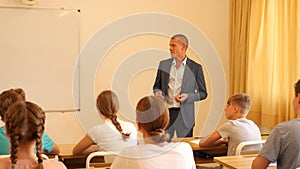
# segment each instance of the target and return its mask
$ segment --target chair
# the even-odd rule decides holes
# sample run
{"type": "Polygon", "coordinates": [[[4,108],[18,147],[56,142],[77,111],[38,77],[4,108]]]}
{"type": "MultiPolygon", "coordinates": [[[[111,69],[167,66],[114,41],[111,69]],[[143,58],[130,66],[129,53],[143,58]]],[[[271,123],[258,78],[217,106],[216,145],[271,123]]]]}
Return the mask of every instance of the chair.
{"type": "MultiPolygon", "coordinates": [[[[242,142],[237,146],[235,155],[238,156],[242,155],[242,153],[242,149],[246,146],[261,144],[263,144],[267,141],[265,140],[259,140],[255,141],[248,141],[242,142]]],[[[243,153],[244,154],[254,154],[258,153],[259,150],[247,150],[243,150],[243,152],[245,151],[245,153],[243,153]]]]}
{"type": "MultiPolygon", "coordinates": [[[[114,156],[116,155],[103,151],[100,151],[96,152],[90,153],[86,159],[86,168],[90,168],[91,159],[97,156],[107,157],[110,156],[114,156]]],[[[104,162],[102,166],[104,167],[108,167],[112,164],[110,163],[106,163],[104,162]]]]}
{"type": "Polygon", "coordinates": [[[45,160],[49,160],[49,157],[45,154],[41,154],[42,158],[45,160]]]}
{"type": "Polygon", "coordinates": [[[0,158],[5,158],[10,157],[10,155],[0,155],[0,158]]]}
{"type": "MultiPolygon", "coordinates": [[[[45,160],[49,160],[49,157],[45,154],[41,154],[43,159],[45,160]]],[[[0,158],[5,158],[10,157],[10,155],[0,155],[0,158]]]]}

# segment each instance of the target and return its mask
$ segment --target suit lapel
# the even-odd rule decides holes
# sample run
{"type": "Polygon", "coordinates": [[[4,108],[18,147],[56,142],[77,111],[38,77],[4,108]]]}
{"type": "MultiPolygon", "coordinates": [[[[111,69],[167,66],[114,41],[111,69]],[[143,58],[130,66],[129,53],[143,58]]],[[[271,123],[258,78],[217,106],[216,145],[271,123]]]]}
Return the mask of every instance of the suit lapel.
{"type": "Polygon", "coordinates": [[[185,68],[182,82],[181,93],[183,93],[188,90],[189,86],[188,85],[193,78],[194,76],[192,72],[192,68],[193,70],[191,62],[189,58],[187,58],[186,64],[185,68]]]}

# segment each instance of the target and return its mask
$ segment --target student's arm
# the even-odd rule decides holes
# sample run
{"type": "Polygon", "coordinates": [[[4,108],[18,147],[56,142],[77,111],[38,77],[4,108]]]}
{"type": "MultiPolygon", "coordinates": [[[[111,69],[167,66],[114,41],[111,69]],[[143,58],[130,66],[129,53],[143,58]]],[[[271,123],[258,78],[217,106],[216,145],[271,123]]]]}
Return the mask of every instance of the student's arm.
{"type": "Polygon", "coordinates": [[[42,136],[42,150],[44,154],[48,154],[55,155],[59,154],[60,152],[58,145],[56,145],[52,139],[44,132],[42,136]]]}
{"type": "Polygon", "coordinates": [[[54,143],[52,149],[52,151],[46,154],[55,154],[56,155],[60,153],[60,150],[57,144],[54,143]]]}
{"type": "Polygon", "coordinates": [[[223,144],[227,144],[228,142],[222,138],[220,134],[219,135],[218,131],[214,131],[213,133],[199,142],[199,146],[204,146],[202,147],[209,146],[218,146],[223,144]]]}
{"type": "Polygon", "coordinates": [[[80,140],[74,147],[73,150],[73,154],[76,155],[80,154],[89,153],[97,151],[99,151],[99,149],[97,145],[93,145],[94,143],[94,142],[88,135],[84,135],[86,136],[80,140]]]}
{"type": "Polygon", "coordinates": [[[266,158],[262,156],[257,156],[253,162],[252,163],[252,169],[266,169],[270,163],[270,161],[266,158]]]}

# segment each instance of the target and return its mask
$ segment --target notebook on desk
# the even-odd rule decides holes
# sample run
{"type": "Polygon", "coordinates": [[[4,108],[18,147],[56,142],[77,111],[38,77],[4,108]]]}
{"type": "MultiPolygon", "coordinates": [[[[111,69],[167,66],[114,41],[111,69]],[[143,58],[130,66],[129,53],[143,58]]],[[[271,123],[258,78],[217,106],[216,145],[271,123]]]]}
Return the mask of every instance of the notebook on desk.
{"type": "Polygon", "coordinates": [[[193,139],[195,140],[191,140],[190,142],[198,145],[201,140],[202,139],[193,139]]]}

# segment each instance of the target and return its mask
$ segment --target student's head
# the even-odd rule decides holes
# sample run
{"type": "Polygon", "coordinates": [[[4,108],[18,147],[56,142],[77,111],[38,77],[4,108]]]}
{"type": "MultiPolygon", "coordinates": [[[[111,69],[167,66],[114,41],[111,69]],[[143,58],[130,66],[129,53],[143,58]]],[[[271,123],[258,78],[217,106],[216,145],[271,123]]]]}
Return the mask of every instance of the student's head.
{"type": "Polygon", "coordinates": [[[293,101],[294,109],[295,113],[296,113],[298,118],[300,118],[300,78],[295,84],[294,89],[295,87],[295,96],[293,101]]]}
{"type": "Polygon", "coordinates": [[[116,115],[119,109],[119,102],[117,97],[115,93],[109,90],[106,90],[102,92],[98,95],[96,102],[97,108],[100,113],[107,118],[111,118],[109,117],[116,115]]]}
{"type": "Polygon", "coordinates": [[[300,95],[300,78],[295,84],[294,88],[295,86],[295,92],[296,98],[299,93],[300,95]]]}
{"type": "Polygon", "coordinates": [[[123,138],[129,137],[130,133],[123,133],[123,131],[120,124],[117,120],[117,115],[119,108],[119,102],[117,97],[115,93],[110,90],[105,90],[99,94],[96,101],[96,105],[99,112],[103,116],[106,118],[110,119],[115,126],[118,131],[123,135],[123,138]]]}
{"type": "Polygon", "coordinates": [[[232,119],[232,117],[241,116],[239,115],[245,116],[247,115],[251,105],[251,101],[248,95],[242,93],[240,94],[236,94],[231,96],[227,101],[227,105],[225,109],[226,115],[226,116],[228,119],[232,119]]]}
{"type": "Polygon", "coordinates": [[[11,155],[12,169],[15,165],[17,163],[18,157],[17,155],[19,147],[26,144],[31,142],[35,142],[36,148],[36,155],[38,158],[39,168],[42,168],[42,149],[41,151],[42,143],[42,135],[44,131],[45,115],[44,111],[37,105],[33,103],[24,101],[18,101],[11,105],[8,109],[5,116],[5,124],[8,136],[9,136],[11,144],[11,155]]]}
{"type": "Polygon", "coordinates": [[[22,89],[18,88],[16,89],[11,89],[4,91],[0,94],[0,116],[3,121],[4,121],[4,117],[6,112],[11,105],[17,101],[24,100],[25,100],[25,93],[22,89]]]}
{"type": "Polygon", "coordinates": [[[141,99],[140,99],[136,107],[136,117],[139,128],[142,128],[152,139],[153,140],[158,143],[167,141],[169,139],[169,135],[165,133],[165,130],[169,123],[169,113],[168,109],[163,101],[157,97],[153,96],[148,96],[141,99]]]}

